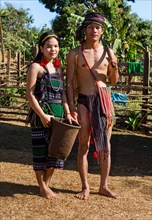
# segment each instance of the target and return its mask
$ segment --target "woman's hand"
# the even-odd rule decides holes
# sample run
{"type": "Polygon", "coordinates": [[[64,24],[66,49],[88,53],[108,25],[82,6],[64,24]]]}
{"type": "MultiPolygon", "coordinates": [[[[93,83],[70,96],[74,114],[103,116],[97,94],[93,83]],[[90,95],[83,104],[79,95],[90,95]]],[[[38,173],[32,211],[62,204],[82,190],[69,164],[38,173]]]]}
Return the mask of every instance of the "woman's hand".
{"type": "Polygon", "coordinates": [[[54,116],[52,115],[45,114],[40,118],[42,123],[45,128],[49,128],[51,124],[51,118],[54,118],[54,116]]]}

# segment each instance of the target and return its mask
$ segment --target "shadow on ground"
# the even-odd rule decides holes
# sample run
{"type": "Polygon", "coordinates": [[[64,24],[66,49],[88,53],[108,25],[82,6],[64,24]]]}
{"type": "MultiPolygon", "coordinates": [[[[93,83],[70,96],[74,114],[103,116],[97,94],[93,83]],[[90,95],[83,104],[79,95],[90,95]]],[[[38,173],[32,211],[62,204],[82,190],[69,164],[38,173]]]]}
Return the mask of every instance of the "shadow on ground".
{"type": "MultiPolygon", "coordinates": [[[[149,136],[138,135],[129,133],[119,132],[113,132],[111,143],[112,147],[112,160],[111,175],[125,176],[130,175],[128,176],[135,175],[151,175],[152,173],[151,165],[152,159],[152,138],[149,136]]],[[[19,163],[32,165],[31,137],[30,128],[22,125],[18,125],[14,124],[0,122],[0,146],[1,150],[0,159],[3,162],[19,163]]],[[[65,169],[76,170],[77,148],[77,141],[74,145],[73,149],[65,164],[65,169]]],[[[97,160],[93,158],[92,153],[93,152],[89,152],[89,173],[99,173],[99,167],[97,163],[97,160]]]]}
{"type": "MultiPolygon", "coordinates": [[[[21,194],[24,195],[22,194],[34,195],[38,195],[39,193],[39,187],[36,185],[28,185],[16,183],[8,182],[0,182],[0,189],[6,189],[4,190],[0,190],[0,197],[5,197],[6,195],[6,197],[10,196],[11,197],[17,194],[21,194]]],[[[56,193],[62,192],[63,193],[69,194],[73,194],[75,195],[77,191],[65,189],[55,188],[56,187],[51,187],[52,190],[56,193]]]]}

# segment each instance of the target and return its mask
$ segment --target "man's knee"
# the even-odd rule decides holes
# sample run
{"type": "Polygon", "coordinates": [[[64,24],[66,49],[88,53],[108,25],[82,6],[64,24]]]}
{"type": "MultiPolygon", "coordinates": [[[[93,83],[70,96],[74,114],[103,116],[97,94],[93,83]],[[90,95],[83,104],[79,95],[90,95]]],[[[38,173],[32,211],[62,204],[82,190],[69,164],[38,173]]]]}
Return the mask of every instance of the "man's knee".
{"type": "Polygon", "coordinates": [[[101,163],[104,161],[109,159],[111,155],[111,152],[109,148],[105,150],[104,149],[101,153],[100,151],[100,159],[101,163]]]}
{"type": "Polygon", "coordinates": [[[87,153],[89,149],[89,143],[88,139],[84,137],[84,139],[82,136],[78,138],[79,143],[78,152],[78,153],[83,155],[87,153]]]}

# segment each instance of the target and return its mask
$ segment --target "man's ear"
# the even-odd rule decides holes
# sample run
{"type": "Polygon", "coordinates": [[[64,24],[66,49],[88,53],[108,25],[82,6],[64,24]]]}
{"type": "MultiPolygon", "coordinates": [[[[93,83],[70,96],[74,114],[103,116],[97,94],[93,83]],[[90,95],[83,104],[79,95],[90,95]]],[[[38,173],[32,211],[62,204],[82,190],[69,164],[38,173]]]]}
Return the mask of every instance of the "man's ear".
{"type": "Polygon", "coordinates": [[[104,32],[104,28],[102,26],[102,35],[104,32]]]}

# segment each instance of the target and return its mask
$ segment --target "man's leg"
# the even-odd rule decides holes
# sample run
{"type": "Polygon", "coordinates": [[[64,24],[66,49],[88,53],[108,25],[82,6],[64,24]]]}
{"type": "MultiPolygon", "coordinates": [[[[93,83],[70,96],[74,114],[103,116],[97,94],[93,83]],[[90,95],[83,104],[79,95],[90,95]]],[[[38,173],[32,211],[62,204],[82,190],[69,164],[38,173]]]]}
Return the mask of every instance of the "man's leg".
{"type": "Polygon", "coordinates": [[[79,146],[78,149],[78,156],[77,163],[78,169],[80,176],[82,184],[82,191],[76,195],[77,198],[86,200],[89,194],[89,190],[88,177],[87,179],[88,173],[88,161],[87,157],[89,149],[89,136],[90,138],[89,130],[90,124],[89,126],[88,112],[86,108],[83,105],[79,104],[79,112],[81,128],[78,135],[79,146]]]}
{"type": "Polygon", "coordinates": [[[104,151],[100,152],[100,156],[99,160],[100,162],[101,178],[99,192],[99,194],[110,197],[115,198],[117,198],[117,196],[115,192],[111,191],[108,187],[108,180],[110,171],[111,163],[111,146],[110,142],[112,131],[112,126],[108,129],[107,134],[108,143],[108,147],[107,151],[104,151]]]}

